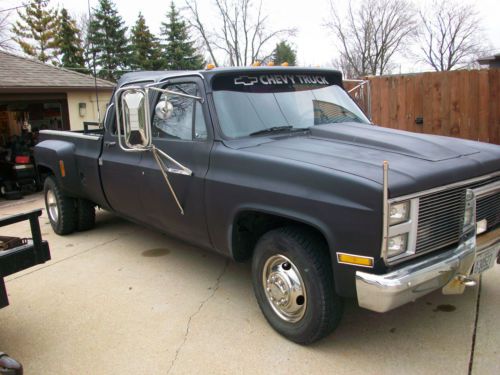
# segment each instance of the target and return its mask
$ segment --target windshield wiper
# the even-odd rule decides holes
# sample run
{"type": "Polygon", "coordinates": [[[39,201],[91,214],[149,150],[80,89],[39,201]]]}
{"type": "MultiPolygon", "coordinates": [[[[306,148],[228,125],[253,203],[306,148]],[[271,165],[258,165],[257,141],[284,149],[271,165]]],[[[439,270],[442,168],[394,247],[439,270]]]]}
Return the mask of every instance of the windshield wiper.
{"type": "Polygon", "coordinates": [[[250,133],[249,136],[259,135],[264,134],[269,134],[287,130],[294,131],[305,131],[309,129],[308,127],[298,128],[294,128],[294,127],[290,125],[285,125],[287,126],[276,126],[265,129],[264,129],[250,133]]]}
{"type": "Polygon", "coordinates": [[[290,125],[287,125],[283,126],[276,126],[268,128],[253,132],[249,134],[251,136],[263,134],[272,133],[281,131],[285,130],[289,130],[293,128],[294,127],[290,125]]]}

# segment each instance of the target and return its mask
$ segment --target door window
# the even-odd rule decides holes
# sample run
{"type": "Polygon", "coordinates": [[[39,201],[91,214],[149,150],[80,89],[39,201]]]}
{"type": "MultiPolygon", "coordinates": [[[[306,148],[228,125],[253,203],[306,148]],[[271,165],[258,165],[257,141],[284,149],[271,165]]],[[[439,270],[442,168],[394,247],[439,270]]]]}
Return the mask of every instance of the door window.
{"type": "MultiPolygon", "coordinates": [[[[160,97],[158,103],[162,103],[164,110],[164,115],[159,115],[156,111],[153,120],[153,137],[167,139],[194,140],[202,140],[207,138],[207,132],[201,103],[193,99],[170,94],[163,93],[160,97]]],[[[199,92],[197,84],[193,83],[181,83],[166,86],[165,89],[194,96],[199,96],[199,92]]]]}

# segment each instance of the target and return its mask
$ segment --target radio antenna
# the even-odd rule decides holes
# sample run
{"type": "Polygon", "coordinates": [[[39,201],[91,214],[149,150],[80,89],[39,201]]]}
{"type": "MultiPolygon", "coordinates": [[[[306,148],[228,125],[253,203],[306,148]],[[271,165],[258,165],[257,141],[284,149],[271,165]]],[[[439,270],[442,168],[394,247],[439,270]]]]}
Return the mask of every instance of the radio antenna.
{"type": "MultiPolygon", "coordinates": [[[[96,65],[96,54],[94,48],[93,43],[91,38],[89,38],[90,45],[92,52],[92,64],[94,80],[94,84],[97,110],[98,120],[99,125],[101,122],[101,117],[99,103],[99,99],[97,82],[96,65]]],[[[88,6],[89,23],[87,33],[87,35],[90,31],[90,24],[92,20],[92,15],[91,11],[90,0],[87,0],[88,6]]],[[[89,35],[86,36],[89,37],[89,35]]]]}

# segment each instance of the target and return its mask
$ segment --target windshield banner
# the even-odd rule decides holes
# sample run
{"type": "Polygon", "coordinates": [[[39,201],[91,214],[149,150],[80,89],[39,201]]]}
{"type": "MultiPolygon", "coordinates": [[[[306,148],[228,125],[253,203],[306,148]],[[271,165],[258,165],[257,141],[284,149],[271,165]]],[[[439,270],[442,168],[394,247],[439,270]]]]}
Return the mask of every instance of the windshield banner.
{"type": "Polygon", "coordinates": [[[313,72],[309,74],[307,73],[284,73],[272,73],[250,74],[244,73],[227,76],[226,75],[215,77],[213,83],[213,90],[220,91],[229,91],[256,92],[297,91],[314,89],[339,84],[340,76],[336,74],[320,73],[313,72]]]}

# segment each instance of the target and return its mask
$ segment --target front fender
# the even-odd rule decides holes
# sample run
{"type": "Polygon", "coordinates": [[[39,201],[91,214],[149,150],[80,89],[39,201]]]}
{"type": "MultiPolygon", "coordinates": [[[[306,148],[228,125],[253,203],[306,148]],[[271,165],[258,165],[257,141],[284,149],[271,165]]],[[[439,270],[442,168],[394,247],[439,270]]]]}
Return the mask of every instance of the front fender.
{"type": "Polygon", "coordinates": [[[254,205],[244,204],[246,205],[241,205],[235,208],[230,218],[230,222],[228,224],[227,239],[227,243],[230,244],[230,251],[232,257],[233,249],[232,236],[234,224],[240,214],[244,212],[249,211],[272,215],[276,216],[312,227],[319,231],[323,235],[327,242],[329,249],[333,249],[333,245],[335,242],[335,237],[333,233],[329,228],[327,224],[323,222],[316,217],[287,208],[263,205],[259,204],[252,204],[254,205]]]}
{"type": "Polygon", "coordinates": [[[327,243],[328,249],[330,256],[334,279],[336,293],[341,296],[346,297],[355,297],[355,275],[356,267],[337,263],[336,254],[339,249],[339,241],[337,241],[337,236],[342,234],[336,234],[330,225],[314,216],[285,208],[255,204],[256,205],[243,205],[234,210],[231,221],[227,226],[226,241],[229,246],[228,250],[232,258],[235,258],[234,254],[233,231],[234,224],[237,220],[239,215],[245,212],[254,212],[276,216],[294,222],[308,226],[317,230],[324,238],[327,243]]]}

